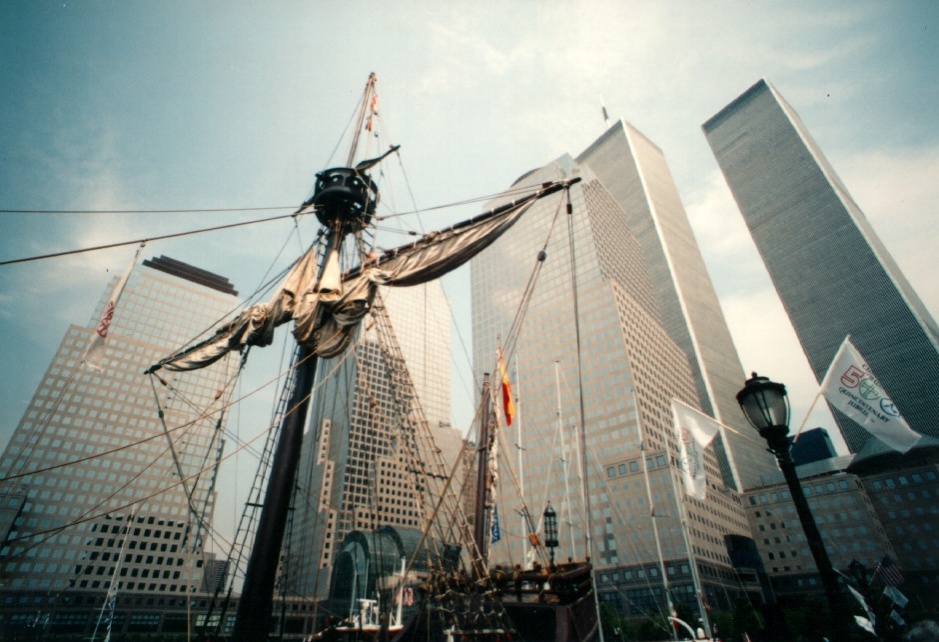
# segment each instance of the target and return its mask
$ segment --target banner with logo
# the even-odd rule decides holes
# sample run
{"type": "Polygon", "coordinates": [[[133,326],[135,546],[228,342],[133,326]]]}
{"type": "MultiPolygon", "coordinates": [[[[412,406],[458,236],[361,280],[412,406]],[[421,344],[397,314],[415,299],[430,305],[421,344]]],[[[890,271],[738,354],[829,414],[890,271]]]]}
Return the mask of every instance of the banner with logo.
{"type": "Polygon", "coordinates": [[[911,429],[862,356],[847,336],[834,359],[821,385],[821,391],[831,405],[855,421],[863,428],[895,450],[905,453],[913,447],[922,436],[911,429]]]}
{"type": "Polygon", "coordinates": [[[699,500],[705,500],[707,484],[703,462],[703,452],[719,431],[720,425],[717,421],[701,412],[673,398],[672,405],[675,435],[679,446],[679,461],[687,494],[699,500]]]}

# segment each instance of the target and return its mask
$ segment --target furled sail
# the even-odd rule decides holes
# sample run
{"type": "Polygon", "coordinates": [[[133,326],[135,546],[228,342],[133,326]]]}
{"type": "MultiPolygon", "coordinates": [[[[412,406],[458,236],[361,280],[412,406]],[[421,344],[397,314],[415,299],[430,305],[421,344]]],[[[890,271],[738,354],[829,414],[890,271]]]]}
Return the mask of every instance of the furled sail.
{"type": "Polygon", "coordinates": [[[379,285],[394,286],[414,286],[438,278],[464,264],[495,241],[516,222],[537,200],[572,184],[576,180],[547,184],[536,193],[444,230],[429,233],[414,243],[388,251],[339,277],[338,248],[329,248],[322,274],[317,281],[317,253],[314,245],[297,261],[270,301],[252,306],[221,328],[209,339],[168,357],[152,367],[151,371],[163,368],[174,371],[192,370],[208,366],[232,351],[240,350],[247,346],[266,346],[272,343],[275,328],[291,320],[295,321],[294,335],[299,343],[324,358],[336,357],[348,347],[360,322],[370,309],[379,285]]]}

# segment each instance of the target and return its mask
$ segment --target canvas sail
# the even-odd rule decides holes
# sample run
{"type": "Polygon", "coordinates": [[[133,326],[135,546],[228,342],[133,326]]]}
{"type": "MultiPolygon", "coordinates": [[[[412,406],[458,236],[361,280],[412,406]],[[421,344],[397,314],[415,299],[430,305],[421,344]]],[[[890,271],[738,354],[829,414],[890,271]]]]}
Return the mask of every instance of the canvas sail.
{"type": "Polygon", "coordinates": [[[340,277],[338,270],[338,249],[330,248],[321,279],[317,280],[317,246],[311,247],[294,265],[273,297],[267,302],[251,306],[205,341],[168,357],[152,367],[151,372],[163,367],[172,371],[193,370],[208,366],[231,352],[240,350],[247,346],[266,346],[272,343],[275,328],[291,320],[295,321],[294,335],[298,342],[325,359],[342,353],[353,338],[358,325],[370,309],[379,285],[406,287],[426,283],[460,267],[499,238],[540,198],[568,185],[552,184],[530,196],[441,231],[431,232],[412,244],[388,251],[379,258],[349,271],[340,277]]]}

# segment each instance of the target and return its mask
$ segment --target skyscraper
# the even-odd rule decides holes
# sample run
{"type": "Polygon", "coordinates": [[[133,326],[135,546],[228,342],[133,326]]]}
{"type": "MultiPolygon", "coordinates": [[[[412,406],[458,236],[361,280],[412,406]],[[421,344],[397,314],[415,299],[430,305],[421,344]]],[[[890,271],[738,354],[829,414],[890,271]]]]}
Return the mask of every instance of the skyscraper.
{"type": "MultiPolygon", "coordinates": [[[[791,106],[768,81],[760,80],[705,123],[703,130],[757,246],[817,379],[822,380],[845,336],[849,335],[914,431],[939,437],[933,398],[939,379],[939,328],[791,106]]],[[[851,420],[835,411],[837,421],[851,452],[858,451],[871,436],[851,420]]]]}
{"type": "Polygon", "coordinates": [[[622,208],[629,231],[639,241],[663,327],[688,358],[702,409],[730,428],[722,431],[715,444],[724,483],[738,490],[760,485],[762,477],[777,470],[772,456],[749,435],[752,431],[740,410],[736,396],[746,378],[717,297],[662,150],[628,123],[619,120],[578,157],[577,161],[590,167],[622,208]]]}
{"type": "Polygon", "coordinates": [[[34,595],[38,608],[47,609],[66,594],[104,595],[116,580],[122,592],[181,596],[200,588],[203,572],[202,543],[211,525],[215,501],[213,464],[222,450],[222,428],[217,411],[225,400],[224,389],[236,369],[225,360],[202,371],[163,374],[167,387],[142,374],[146,367],[196,336],[237,304],[237,293],[227,279],[165,256],[145,261],[132,271],[109,329],[104,359],[100,372],[82,364],[83,353],[116,281],[108,287],[89,326],[71,325],[0,460],[0,497],[9,511],[5,515],[0,563],[4,589],[19,597],[34,595]]]}
{"type": "MultiPolygon", "coordinates": [[[[513,189],[579,174],[583,180],[571,188],[572,216],[555,197],[536,204],[511,230],[471,262],[474,362],[477,377],[494,370],[497,350],[519,310],[525,310],[517,345],[518,367],[511,369],[519,396],[517,420],[507,430],[505,442],[522,442],[524,471],[517,468],[514,451],[499,468],[498,508],[502,537],[490,552],[493,562],[520,561],[527,532],[518,515],[522,507],[512,480],[524,476],[527,505],[536,522],[549,501],[558,515],[560,558],[585,556],[585,500],[581,490],[581,455],[585,456],[601,599],[617,602],[632,614],[662,606],[661,576],[653,525],[658,529],[668,580],[678,598],[692,602],[691,561],[679,521],[676,494],[685,495],[677,476],[677,443],[673,436],[671,402],[674,397],[696,406],[700,401],[688,357],[664,327],[641,245],[626,223],[627,214],[591,167],[566,156],[519,179],[513,189]],[[577,359],[582,359],[586,453],[580,449],[580,402],[577,359]],[[574,304],[576,283],[581,343],[578,347],[574,304]],[[522,298],[535,271],[539,273],[529,301],[522,298]],[[568,225],[573,227],[573,252],[569,244],[568,225]]],[[[736,589],[723,534],[750,534],[737,494],[724,488],[714,451],[707,449],[704,460],[709,492],[705,502],[685,499],[692,556],[703,573],[707,598],[721,605],[736,589]]]]}
{"type": "MultiPolygon", "coordinates": [[[[369,532],[383,525],[419,530],[423,525],[411,473],[396,444],[402,421],[402,390],[397,388],[388,360],[394,357],[384,348],[376,326],[365,329],[365,336],[347,354],[322,363],[302,452],[294,525],[287,552],[295,560],[289,580],[293,591],[301,595],[325,597],[329,584],[332,563],[345,536],[354,529],[369,532]]],[[[450,464],[457,458],[462,441],[460,432],[450,426],[450,315],[439,281],[424,285],[384,290],[382,295],[404,363],[432,434],[450,464]]]]}

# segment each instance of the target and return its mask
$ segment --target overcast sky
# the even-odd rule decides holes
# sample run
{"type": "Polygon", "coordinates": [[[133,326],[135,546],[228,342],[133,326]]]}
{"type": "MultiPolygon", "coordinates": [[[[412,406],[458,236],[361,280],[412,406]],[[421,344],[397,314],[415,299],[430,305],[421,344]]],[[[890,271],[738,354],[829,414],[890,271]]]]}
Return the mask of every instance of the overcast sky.
{"type": "MultiPolygon", "coordinates": [[[[120,2],[9,0],[0,4],[0,210],[151,210],[261,207],[271,211],[246,213],[57,215],[0,213],[0,261],[283,213],[309,196],[315,172],[343,160],[333,155],[369,72],[377,73],[382,122],[400,155],[414,199],[422,209],[499,192],[525,172],[568,152],[577,154],[603,132],[599,95],[613,118],[625,118],[664,150],[718,292],[745,368],[787,383],[799,422],[817,387],[700,128],[702,123],[763,76],[773,83],[796,110],[934,316],[939,310],[936,204],[939,198],[939,4],[932,2],[361,2],[120,2]]],[[[6,443],[70,322],[87,323],[110,277],[124,268],[134,249],[124,248],[0,268],[0,446],[6,443]]],[[[150,244],[144,256],[165,254],[229,277],[243,294],[252,292],[290,234],[291,222],[282,222],[208,236],[150,244]]],[[[467,270],[445,281],[465,339],[469,343],[467,270]]],[[[422,222],[427,229],[476,212],[464,209],[427,215],[422,222]]],[[[456,377],[456,410],[467,413],[469,382],[456,377]]],[[[382,193],[400,211],[412,209],[410,198],[382,193]]],[[[457,368],[469,371],[459,348],[457,368]]]]}

